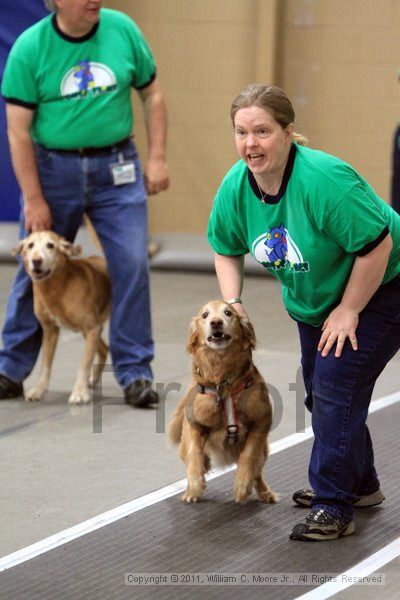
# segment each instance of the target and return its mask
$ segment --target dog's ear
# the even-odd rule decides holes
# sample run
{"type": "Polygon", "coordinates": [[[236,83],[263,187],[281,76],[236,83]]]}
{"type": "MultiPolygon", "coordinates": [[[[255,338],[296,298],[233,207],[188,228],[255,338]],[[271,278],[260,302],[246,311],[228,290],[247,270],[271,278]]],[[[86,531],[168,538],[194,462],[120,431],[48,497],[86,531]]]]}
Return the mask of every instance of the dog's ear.
{"type": "Polygon", "coordinates": [[[240,316],[240,325],[243,332],[244,339],[246,346],[253,350],[256,345],[256,339],[255,332],[254,328],[252,324],[249,320],[247,316],[240,316]]]}
{"type": "Polygon", "coordinates": [[[61,238],[60,241],[60,250],[69,257],[73,256],[77,256],[80,255],[81,251],[81,246],[79,245],[74,246],[71,242],[67,241],[65,238],[61,238]]]}
{"type": "Polygon", "coordinates": [[[24,240],[21,240],[16,247],[15,247],[11,250],[11,254],[15,256],[15,255],[19,255],[22,254],[24,246],[24,240]]]}
{"type": "Polygon", "coordinates": [[[198,325],[198,321],[197,317],[193,317],[191,321],[189,329],[189,333],[187,345],[187,351],[192,354],[194,353],[198,345],[199,338],[198,325]]]}

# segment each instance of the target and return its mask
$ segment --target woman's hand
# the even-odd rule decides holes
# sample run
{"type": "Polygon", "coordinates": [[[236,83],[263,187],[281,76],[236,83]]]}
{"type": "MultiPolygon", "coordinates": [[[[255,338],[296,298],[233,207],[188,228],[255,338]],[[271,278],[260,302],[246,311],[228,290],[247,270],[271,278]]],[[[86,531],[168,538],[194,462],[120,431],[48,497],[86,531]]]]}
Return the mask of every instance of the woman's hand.
{"type": "Polygon", "coordinates": [[[345,307],[340,303],[330,314],[324,323],[322,330],[323,332],[318,345],[318,351],[320,351],[323,357],[326,357],[336,342],[336,346],[335,357],[339,358],[342,353],[343,347],[348,337],[354,351],[357,351],[358,347],[356,334],[359,318],[358,312],[352,309],[345,307]]]}
{"type": "Polygon", "coordinates": [[[235,309],[237,313],[241,316],[246,318],[249,319],[248,314],[242,303],[235,303],[230,305],[235,308],[235,309]]]}

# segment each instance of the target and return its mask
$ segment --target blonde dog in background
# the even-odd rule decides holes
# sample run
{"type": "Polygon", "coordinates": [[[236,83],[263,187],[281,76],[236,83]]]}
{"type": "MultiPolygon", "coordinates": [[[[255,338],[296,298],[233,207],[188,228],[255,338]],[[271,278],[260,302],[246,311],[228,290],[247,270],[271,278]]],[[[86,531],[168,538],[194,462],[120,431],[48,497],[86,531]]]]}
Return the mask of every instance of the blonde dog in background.
{"type": "Polygon", "coordinates": [[[172,442],[179,445],[179,455],[186,465],[188,486],[181,500],[188,502],[198,502],[206,488],[205,475],[212,465],[223,466],[237,462],[237,470],[233,490],[234,497],[237,502],[243,502],[249,497],[254,487],[260,501],[267,503],[277,502],[277,497],[264,480],[262,473],[268,454],[267,438],[272,419],[272,408],[266,383],[253,363],[252,352],[255,346],[255,336],[253,327],[247,319],[240,316],[233,307],[222,301],[213,300],[207,303],[191,321],[187,350],[193,355],[192,366],[193,381],[188,392],[181,400],[171,418],[169,432],[172,442]]]}
{"type": "Polygon", "coordinates": [[[91,398],[89,387],[98,381],[106,360],[108,348],[101,336],[102,327],[110,314],[111,286],[104,259],[96,256],[80,259],[71,258],[80,254],[81,248],[72,244],[52,231],[44,231],[31,234],[20,242],[13,252],[22,256],[25,268],[33,283],[34,311],[43,329],[42,353],[42,363],[39,377],[35,385],[26,395],[26,399],[32,401],[41,399],[48,386],[52,364],[57,343],[60,327],[82,332],[86,340],[84,355],[79,368],[76,381],[68,401],[72,404],[76,404],[89,402],[91,398]],[[91,371],[95,355],[97,360],[92,376],[91,371]]]}

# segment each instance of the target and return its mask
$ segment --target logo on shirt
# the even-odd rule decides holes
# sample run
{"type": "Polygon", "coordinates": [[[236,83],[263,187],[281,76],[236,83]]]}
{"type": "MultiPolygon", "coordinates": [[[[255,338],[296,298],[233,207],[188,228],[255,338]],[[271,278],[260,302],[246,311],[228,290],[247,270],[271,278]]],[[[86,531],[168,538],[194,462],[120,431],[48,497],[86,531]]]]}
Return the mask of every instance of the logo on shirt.
{"type": "Polygon", "coordinates": [[[81,60],[74,67],[68,70],[61,82],[61,94],[64,98],[73,99],[81,99],[90,96],[100,95],[114,90],[118,87],[114,72],[108,67],[103,64],[86,60],[81,60]]]}
{"type": "Polygon", "coordinates": [[[305,261],[302,254],[283,224],[270,228],[268,232],[261,235],[253,242],[252,251],[253,256],[265,267],[273,270],[288,269],[295,272],[306,272],[310,270],[309,263],[305,261]]]}

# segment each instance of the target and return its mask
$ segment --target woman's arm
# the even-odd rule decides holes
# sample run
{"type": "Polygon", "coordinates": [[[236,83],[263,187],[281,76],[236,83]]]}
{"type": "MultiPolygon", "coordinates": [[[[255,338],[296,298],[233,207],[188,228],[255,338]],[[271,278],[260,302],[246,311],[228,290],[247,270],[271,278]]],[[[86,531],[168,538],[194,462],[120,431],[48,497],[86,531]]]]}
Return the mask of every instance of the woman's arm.
{"type": "Polygon", "coordinates": [[[379,287],[383,279],[393,245],[392,237],[388,234],[384,240],[370,252],[364,256],[357,256],[352,271],[340,304],[330,313],[323,326],[323,332],[318,347],[323,357],[327,356],[332,347],[336,343],[335,357],[340,357],[346,338],[349,338],[354,350],[358,349],[356,331],[358,325],[359,313],[363,310],[379,287]]]}
{"type": "MultiPolygon", "coordinates": [[[[222,296],[226,301],[235,298],[240,298],[243,286],[244,256],[232,256],[222,255],[215,253],[215,268],[222,296]]],[[[233,305],[238,313],[247,316],[247,314],[241,303],[234,303],[233,305]]]]}

